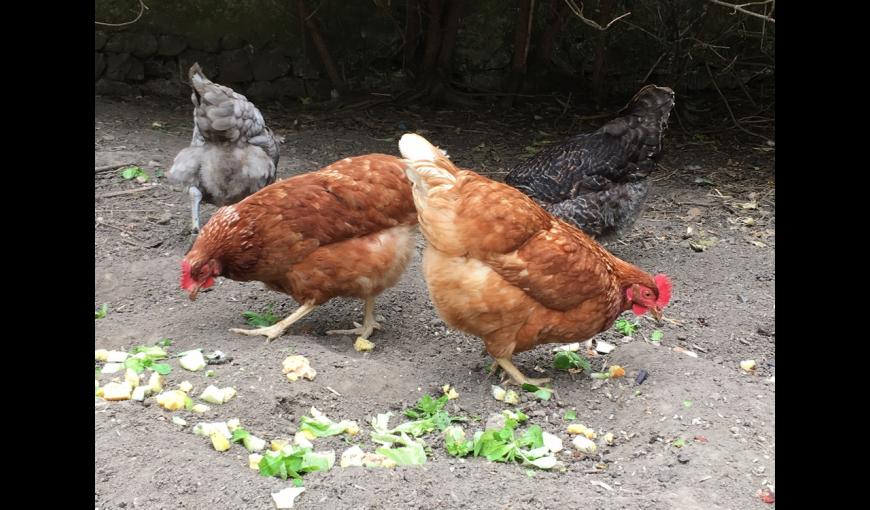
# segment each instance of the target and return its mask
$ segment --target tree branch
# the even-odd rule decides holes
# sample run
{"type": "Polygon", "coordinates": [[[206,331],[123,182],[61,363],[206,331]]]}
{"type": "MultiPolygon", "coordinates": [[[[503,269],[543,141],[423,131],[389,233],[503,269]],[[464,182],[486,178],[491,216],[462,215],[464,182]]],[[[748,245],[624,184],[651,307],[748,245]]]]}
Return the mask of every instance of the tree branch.
{"type": "Polygon", "coordinates": [[[338,70],[322,35],[317,22],[313,15],[316,13],[317,9],[309,14],[305,0],[297,0],[297,7],[300,19],[304,20],[304,25],[310,35],[324,67],[334,89],[338,92],[344,92],[344,84],[339,75],[338,70]]]}
{"type": "Polygon", "coordinates": [[[733,9],[732,15],[733,13],[740,12],[775,24],[775,19],[771,17],[746,9],[745,6],[756,5],[764,5],[774,3],[776,0],[768,0],[757,2],[753,2],[741,4],[732,4],[724,2],[720,0],[707,0],[711,3],[733,9]]]}
{"type": "Polygon", "coordinates": [[[95,175],[103,172],[114,170],[133,165],[125,163],[126,164],[118,164],[95,167],[95,175]]]}
{"type": "Polygon", "coordinates": [[[740,123],[734,115],[729,102],[720,89],[712,72],[709,65],[705,63],[705,67],[708,74],[714,87],[724,103],[729,115],[734,123],[735,127],[748,134],[765,140],[769,139],[767,136],[761,135],[748,130],[740,123]]]}
{"type": "Polygon", "coordinates": [[[565,0],[566,3],[575,15],[580,18],[581,21],[591,27],[603,32],[608,29],[616,22],[630,15],[632,12],[628,12],[619,16],[608,23],[603,27],[596,22],[585,17],[583,14],[584,5],[581,1],[579,8],[573,0],[565,0]]]}

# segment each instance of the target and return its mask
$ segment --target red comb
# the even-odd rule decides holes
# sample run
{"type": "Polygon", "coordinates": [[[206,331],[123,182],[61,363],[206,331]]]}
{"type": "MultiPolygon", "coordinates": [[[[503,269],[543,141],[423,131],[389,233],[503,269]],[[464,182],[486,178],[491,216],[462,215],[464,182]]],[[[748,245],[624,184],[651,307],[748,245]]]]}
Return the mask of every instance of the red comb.
{"type": "Polygon", "coordinates": [[[665,274],[659,274],[654,277],[659,293],[657,304],[661,307],[666,306],[669,302],[671,297],[672,285],[670,280],[665,274]]]}

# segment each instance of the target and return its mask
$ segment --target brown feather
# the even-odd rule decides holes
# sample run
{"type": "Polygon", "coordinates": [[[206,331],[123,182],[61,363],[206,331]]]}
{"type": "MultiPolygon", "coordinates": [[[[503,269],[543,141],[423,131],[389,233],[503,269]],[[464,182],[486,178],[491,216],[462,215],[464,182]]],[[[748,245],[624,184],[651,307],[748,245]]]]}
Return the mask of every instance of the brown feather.
{"type": "Polygon", "coordinates": [[[312,300],[318,305],[336,296],[368,297],[376,295],[395,284],[407,265],[413,248],[412,230],[417,221],[409,183],[403,172],[404,164],[397,157],[379,154],[371,154],[338,161],[318,171],[300,175],[274,183],[234,205],[219,209],[203,229],[186,258],[192,266],[216,259],[223,269],[222,276],[239,281],[261,281],[269,288],[289,294],[300,303],[312,300]]]}
{"type": "Polygon", "coordinates": [[[497,358],[509,357],[543,343],[581,341],[609,328],[619,314],[631,307],[625,297],[625,288],[636,283],[656,289],[653,277],[636,267],[615,257],[576,227],[552,216],[522,192],[469,171],[458,168],[445,158],[433,158],[435,162],[417,161],[412,163],[416,193],[426,193],[417,202],[421,228],[429,242],[424,257],[424,272],[434,304],[445,321],[452,327],[483,338],[489,353],[497,358]],[[444,174],[425,170],[434,167],[446,171],[454,178],[445,180],[444,174]]]}

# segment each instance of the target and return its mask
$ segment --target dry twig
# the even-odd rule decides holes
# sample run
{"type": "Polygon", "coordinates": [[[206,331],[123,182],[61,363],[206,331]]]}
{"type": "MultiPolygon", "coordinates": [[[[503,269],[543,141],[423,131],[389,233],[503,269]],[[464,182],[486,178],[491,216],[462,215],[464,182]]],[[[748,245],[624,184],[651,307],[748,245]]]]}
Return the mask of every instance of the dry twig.
{"type": "Polygon", "coordinates": [[[138,193],[150,190],[156,189],[157,186],[143,186],[143,187],[126,190],[110,192],[101,194],[95,195],[95,199],[100,199],[138,193]]]}
{"type": "Polygon", "coordinates": [[[118,164],[116,165],[109,165],[97,167],[95,167],[95,174],[122,168],[132,165],[128,164],[118,164]]]}
{"type": "Polygon", "coordinates": [[[725,95],[722,93],[708,64],[705,63],[705,67],[713,85],[719,95],[722,99],[729,114],[735,126],[742,131],[750,135],[767,140],[768,136],[761,135],[748,130],[737,120],[725,95]]]}
{"type": "Polygon", "coordinates": [[[768,0],[757,2],[753,2],[741,4],[732,4],[724,2],[720,0],[707,0],[711,3],[733,9],[733,13],[740,12],[775,24],[775,19],[771,17],[746,9],[745,6],[756,5],[765,5],[774,3],[775,0],[768,0]]]}
{"type": "Polygon", "coordinates": [[[616,22],[630,15],[632,12],[628,12],[619,16],[608,23],[603,27],[596,22],[585,17],[583,13],[584,6],[581,1],[579,8],[573,0],[565,0],[566,3],[571,10],[583,23],[600,31],[604,31],[608,29],[616,22]]]}

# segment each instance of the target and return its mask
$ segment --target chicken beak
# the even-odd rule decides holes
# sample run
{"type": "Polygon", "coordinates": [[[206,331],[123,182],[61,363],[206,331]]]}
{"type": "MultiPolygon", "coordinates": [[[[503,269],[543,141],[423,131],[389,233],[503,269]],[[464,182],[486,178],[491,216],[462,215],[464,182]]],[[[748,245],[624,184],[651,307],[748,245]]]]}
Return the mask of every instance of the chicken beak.
{"type": "Polygon", "coordinates": [[[197,297],[200,287],[199,285],[195,285],[191,291],[189,291],[189,298],[191,301],[195,301],[197,297]]]}
{"type": "Polygon", "coordinates": [[[651,315],[655,318],[657,322],[661,322],[662,316],[662,309],[658,307],[651,307],[650,310],[651,315]]]}

